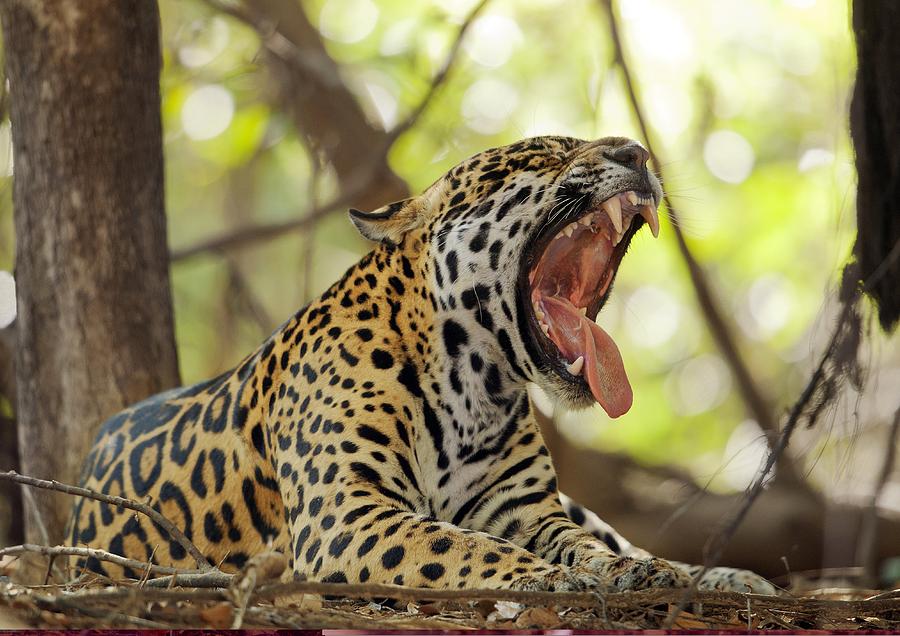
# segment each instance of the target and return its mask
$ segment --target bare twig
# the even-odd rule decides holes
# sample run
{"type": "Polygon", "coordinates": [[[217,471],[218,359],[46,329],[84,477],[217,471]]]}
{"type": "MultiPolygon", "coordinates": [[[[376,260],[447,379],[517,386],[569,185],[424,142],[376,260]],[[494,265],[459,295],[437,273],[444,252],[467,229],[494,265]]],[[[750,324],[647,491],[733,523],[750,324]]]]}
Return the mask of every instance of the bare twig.
{"type": "Polygon", "coordinates": [[[878,513],[878,502],[888,482],[893,470],[897,453],[897,448],[900,443],[900,407],[895,412],[891,426],[888,433],[886,451],[881,469],[863,518],[857,555],[857,562],[864,567],[867,584],[872,585],[876,584],[878,578],[877,565],[878,513]]]}
{"type": "Polygon", "coordinates": [[[121,497],[107,495],[90,489],[63,484],[54,480],[43,480],[18,474],[14,471],[0,472],[0,480],[7,480],[30,486],[88,498],[135,511],[147,516],[168,533],[171,538],[181,545],[194,560],[200,570],[211,570],[212,567],[200,551],[184,534],[180,529],[150,506],[121,497]]]}
{"type": "MultiPolygon", "coordinates": [[[[736,380],[737,387],[748,410],[768,438],[770,447],[777,442],[779,429],[773,414],[770,400],[765,396],[753,377],[740,353],[734,336],[721,310],[702,267],[690,250],[678,221],[679,216],[668,195],[664,194],[664,200],[670,216],[680,255],[686,264],[702,314],[717,345],[736,380]]],[[[614,63],[620,68],[630,103],[648,150],[658,171],[662,175],[661,167],[664,163],[656,153],[643,108],[637,96],[634,79],[625,54],[617,19],[611,0],[599,0],[599,4],[606,15],[614,51],[614,63]]],[[[778,478],[785,482],[808,490],[799,472],[786,455],[778,459],[778,478]]]]}
{"type": "Polygon", "coordinates": [[[146,582],[145,587],[167,589],[175,586],[192,588],[227,588],[232,582],[234,575],[223,572],[217,569],[205,571],[178,571],[169,576],[150,579],[146,582]]]}
{"type": "Polygon", "coordinates": [[[359,178],[353,187],[309,211],[302,217],[289,220],[265,224],[255,224],[229,231],[217,237],[206,239],[185,248],[171,250],[170,257],[173,264],[208,252],[222,252],[240,248],[279,237],[289,232],[306,230],[328,214],[340,208],[346,207],[353,200],[368,188],[377,173],[370,167],[361,168],[359,178]]]}
{"type": "Polygon", "coordinates": [[[200,570],[181,569],[139,561],[123,557],[103,550],[85,547],[57,546],[45,546],[33,544],[24,544],[0,549],[0,556],[16,556],[27,553],[34,553],[53,558],[59,556],[78,556],[88,558],[93,558],[136,570],[143,570],[155,575],[170,575],[176,573],[201,573],[200,570]]]}
{"type": "Polygon", "coordinates": [[[411,111],[407,117],[388,132],[389,145],[404,133],[413,127],[430,104],[435,95],[445,82],[458,56],[462,43],[467,32],[478,16],[485,8],[490,0],[481,0],[468,14],[458,30],[456,37],[441,68],[434,77],[428,90],[417,106],[411,111]]]}

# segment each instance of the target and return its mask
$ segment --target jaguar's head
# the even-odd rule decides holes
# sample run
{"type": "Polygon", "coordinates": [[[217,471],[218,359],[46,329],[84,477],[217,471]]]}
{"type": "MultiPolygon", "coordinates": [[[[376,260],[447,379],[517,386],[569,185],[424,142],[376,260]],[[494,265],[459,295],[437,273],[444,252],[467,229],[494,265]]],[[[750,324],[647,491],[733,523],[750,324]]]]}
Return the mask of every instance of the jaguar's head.
{"type": "Polygon", "coordinates": [[[648,152],[636,141],[616,136],[590,141],[559,137],[539,137],[482,152],[453,168],[421,195],[371,213],[350,212],[355,224],[367,237],[396,244],[415,231],[426,254],[438,306],[437,333],[442,334],[453,391],[461,395],[483,393],[492,401],[532,380],[570,407],[582,408],[597,401],[612,418],[624,414],[632,404],[632,393],[616,343],[594,320],[610,295],[616,272],[634,234],[646,223],[655,237],[659,230],[657,207],[663,194],[659,182],[647,168],[648,152]]]}

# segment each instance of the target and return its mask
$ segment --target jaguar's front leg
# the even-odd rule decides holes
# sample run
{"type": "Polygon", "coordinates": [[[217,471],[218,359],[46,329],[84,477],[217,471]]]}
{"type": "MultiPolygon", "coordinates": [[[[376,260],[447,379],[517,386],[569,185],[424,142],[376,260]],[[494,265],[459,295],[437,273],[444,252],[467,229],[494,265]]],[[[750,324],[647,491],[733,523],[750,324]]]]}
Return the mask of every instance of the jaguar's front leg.
{"type": "Polygon", "coordinates": [[[599,584],[618,590],[634,590],[652,587],[679,587],[688,584],[690,576],[658,557],[634,558],[618,554],[603,542],[584,530],[569,519],[561,506],[551,465],[545,448],[535,448],[535,453],[516,463],[500,462],[491,472],[493,478],[483,480],[490,485],[470,499],[456,518],[461,525],[507,539],[546,561],[568,569],[587,586],[599,584]]]}
{"type": "Polygon", "coordinates": [[[654,587],[681,587],[690,583],[690,577],[683,570],[664,560],[648,555],[639,557],[619,555],[607,545],[572,522],[564,513],[556,494],[547,501],[538,517],[531,537],[525,548],[553,563],[559,563],[570,568],[574,572],[584,571],[600,577],[608,587],[618,590],[636,590],[654,587]]]}
{"type": "MultiPolygon", "coordinates": [[[[618,554],[644,560],[651,556],[648,552],[632,544],[608,524],[600,519],[595,513],[560,493],[560,501],[567,516],[584,530],[603,542],[612,550],[618,554]]],[[[777,589],[765,578],[749,570],[720,566],[706,569],[698,583],[698,589],[740,592],[749,592],[772,595],[777,594],[777,589]]],[[[676,561],[667,561],[672,565],[692,578],[704,570],[702,566],[688,564],[676,561]]]]}

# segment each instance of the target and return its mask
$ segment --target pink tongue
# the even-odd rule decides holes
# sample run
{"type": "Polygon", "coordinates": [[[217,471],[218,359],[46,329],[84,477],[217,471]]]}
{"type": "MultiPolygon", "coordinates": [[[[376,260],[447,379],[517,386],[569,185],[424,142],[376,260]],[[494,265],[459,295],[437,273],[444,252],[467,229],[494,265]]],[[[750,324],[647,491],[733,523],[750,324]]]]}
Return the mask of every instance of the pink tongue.
{"type": "Polygon", "coordinates": [[[632,407],[633,395],[618,348],[610,336],[594,322],[582,315],[568,300],[552,296],[541,298],[541,304],[545,313],[545,321],[550,327],[549,337],[568,361],[573,362],[580,356],[584,357],[583,373],[595,399],[612,418],[620,417],[632,407]]]}

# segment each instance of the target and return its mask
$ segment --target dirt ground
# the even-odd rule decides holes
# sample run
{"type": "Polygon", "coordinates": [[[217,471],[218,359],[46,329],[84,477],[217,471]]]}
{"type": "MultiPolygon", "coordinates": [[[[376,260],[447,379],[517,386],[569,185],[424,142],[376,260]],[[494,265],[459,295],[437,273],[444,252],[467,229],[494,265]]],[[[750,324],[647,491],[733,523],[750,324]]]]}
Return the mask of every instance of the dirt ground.
{"type": "Polygon", "coordinates": [[[62,585],[25,585],[15,582],[15,563],[6,562],[6,575],[0,577],[0,630],[36,627],[47,629],[134,628],[232,628],[469,630],[478,629],[516,630],[533,629],[620,630],[671,628],[709,630],[793,630],[810,629],[843,631],[872,630],[900,631],[900,590],[882,591],[836,586],[843,581],[793,582],[794,591],[779,596],[695,591],[687,600],[684,590],[659,590],[606,594],[566,594],[483,591],[429,591],[391,586],[346,586],[306,582],[272,583],[242,580],[226,587],[185,588],[180,586],[158,587],[151,581],[113,581],[90,575],[82,576],[77,583],[62,585]],[[342,591],[356,600],[335,598],[342,591]]]}

